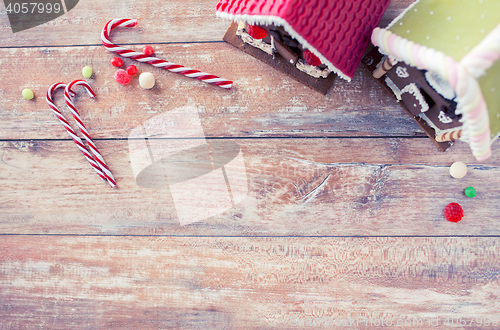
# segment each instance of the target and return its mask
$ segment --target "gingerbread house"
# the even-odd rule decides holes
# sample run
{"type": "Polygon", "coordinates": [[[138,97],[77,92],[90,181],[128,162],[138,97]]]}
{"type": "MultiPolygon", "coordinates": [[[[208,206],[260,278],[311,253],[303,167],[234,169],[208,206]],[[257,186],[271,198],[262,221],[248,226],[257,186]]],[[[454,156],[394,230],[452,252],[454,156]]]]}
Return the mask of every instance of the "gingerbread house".
{"type": "Polygon", "coordinates": [[[393,92],[404,108],[417,122],[432,140],[443,150],[448,149],[456,139],[469,143],[473,154],[479,160],[486,160],[491,154],[491,143],[500,135],[500,42],[500,0],[453,1],[431,0],[418,0],[411,5],[385,29],[376,28],[372,35],[372,43],[377,47],[362,60],[378,79],[393,92]]]}
{"type": "Polygon", "coordinates": [[[216,16],[234,21],[223,38],[228,42],[265,62],[290,75],[296,79],[325,94],[332,84],[336,75],[350,81],[360,63],[370,39],[370,35],[379,22],[391,0],[354,0],[344,1],[294,0],[219,0],[216,9],[216,16]]]}

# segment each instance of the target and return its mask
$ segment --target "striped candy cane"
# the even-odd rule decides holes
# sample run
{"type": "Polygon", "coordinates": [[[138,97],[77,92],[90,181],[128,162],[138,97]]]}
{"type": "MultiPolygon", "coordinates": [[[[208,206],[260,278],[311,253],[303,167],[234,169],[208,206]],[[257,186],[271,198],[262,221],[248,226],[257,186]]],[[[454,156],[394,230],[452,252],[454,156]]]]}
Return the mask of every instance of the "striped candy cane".
{"type": "Polygon", "coordinates": [[[64,94],[66,103],[69,107],[78,126],[80,130],[88,144],[91,151],[94,156],[94,159],[104,174],[105,177],[111,187],[115,187],[116,183],[114,178],[103,158],[92,139],[81,118],[71,99],[75,94],[72,88],[80,85],[86,88],[87,91],[91,98],[95,98],[95,94],[90,85],[84,80],[75,80],[68,84],[65,88],[64,94]]]}
{"type": "Polygon", "coordinates": [[[52,110],[58,119],[62,124],[75,143],[82,152],[85,157],[90,164],[101,178],[101,179],[106,180],[106,178],[101,169],[94,160],[92,156],[89,152],[85,147],[81,139],[77,135],[70,125],[56,106],[53,101],[53,94],[57,89],[66,87],[66,85],[62,83],[55,83],[49,87],[46,96],[46,100],[52,110]]]}
{"type": "Polygon", "coordinates": [[[139,52],[134,51],[114,44],[109,40],[110,34],[113,29],[117,27],[135,27],[137,24],[137,20],[133,19],[115,19],[108,22],[102,30],[101,35],[102,43],[107,50],[118,54],[119,55],[136,60],[140,62],[147,63],[159,68],[165,69],[177,73],[182,74],[188,77],[200,80],[210,84],[216,85],[223,88],[230,89],[232,86],[232,81],[225,80],[213,75],[172,63],[155,57],[151,57],[139,52]]]}

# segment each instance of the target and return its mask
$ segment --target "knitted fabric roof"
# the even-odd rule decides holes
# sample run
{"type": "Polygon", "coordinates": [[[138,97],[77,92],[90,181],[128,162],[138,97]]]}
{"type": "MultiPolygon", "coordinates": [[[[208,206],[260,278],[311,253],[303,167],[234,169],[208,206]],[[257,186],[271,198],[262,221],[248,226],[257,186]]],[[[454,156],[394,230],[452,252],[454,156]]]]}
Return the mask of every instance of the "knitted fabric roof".
{"type": "Polygon", "coordinates": [[[250,24],[272,24],[283,27],[289,34],[317,56],[334,72],[348,81],[353,77],[369,42],[372,30],[378,26],[381,18],[389,4],[391,0],[251,0],[219,0],[216,9],[217,17],[233,20],[242,20],[250,24]]]}

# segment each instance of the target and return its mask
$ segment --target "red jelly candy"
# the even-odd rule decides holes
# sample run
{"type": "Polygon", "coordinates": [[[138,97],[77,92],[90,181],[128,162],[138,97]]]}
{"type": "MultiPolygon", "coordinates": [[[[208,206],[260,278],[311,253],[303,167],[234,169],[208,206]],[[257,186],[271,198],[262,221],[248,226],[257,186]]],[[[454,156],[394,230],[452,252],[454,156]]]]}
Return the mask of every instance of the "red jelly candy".
{"type": "Polygon", "coordinates": [[[123,64],[123,62],[121,58],[117,57],[113,57],[111,60],[111,64],[116,67],[121,67],[123,64]]]}
{"type": "Polygon", "coordinates": [[[446,206],[446,207],[444,211],[444,214],[447,220],[453,222],[457,222],[461,220],[463,218],[464,214],[462,207],[457,203],[451,203],[446,206]]]}
{"type": "Polygon", "coordinates": [[[143,53],[147,56],[152,56],[154,54],[154,50],[152,46],[147,46],[143,47],[143,53]]]}
{"type": "Polygon", "coordinates": [[[256,39],[262,39],[266,37],[267,35],[267,31],[262,28],[258,26],[254,25],[248,25],[246,28],[247,33],[253,38],[256,39]]]}
{"type": "Polygon", "coordinates": [[[132,65],[128,66],[126,70],[129,75],[131,75],[131,76],[136,74],[137,73],[137,69],[135,65],[132,65]]]}
{"type": "Polygon", "coordinates": [[[126,70],[120,69],[116,71],[114,77],[115,81],[119,83],[120,84],[124,85],[128,84],[131,80],[131,76],[125,71],[126,70]]]}
{"type": "Polygon", "coordinates": [[[303,57],[307,64],[311,65],[312,66],[318,66],[321,64],[321,60],[309,50],[304,50],[303,53],[303,57]]]}

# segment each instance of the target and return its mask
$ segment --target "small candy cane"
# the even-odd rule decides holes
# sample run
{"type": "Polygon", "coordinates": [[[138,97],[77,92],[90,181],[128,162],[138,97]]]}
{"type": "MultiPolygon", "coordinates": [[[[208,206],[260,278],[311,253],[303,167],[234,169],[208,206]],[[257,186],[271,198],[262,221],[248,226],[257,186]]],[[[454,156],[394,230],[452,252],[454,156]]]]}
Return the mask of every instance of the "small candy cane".
{"type": "Polygon", "coordinates": [[[115,187],[116,183],[112,174],[92,139],[81,118],[70,97],[75,95],[74,91],[71,89],[75,86],[79,86],[80,85],[86,88],[87,91],[91,98],[95,98],[95,94],[90,85],[84,80],[75,80],[68,84],[65,88],[64,94],[66,103],[69,106],[74,118],[75,119],[80,130],[88,144],[93,155],[95,160],[103,172],[106,179],[111,187],[115,187]]]}
{"type": "Polygon", "coordinates": [[[118,54],[124,57],[131,58],[140,62],[151,64],[151,65],[177,73],[182,74],[188,77],[200,80],[210,84],[216,85],[223,88],[230,89],[232,86],[232,81],[225,80],[213,75],[172,63],[155,57],[151,57],[139,52],[138,52],[113,44],[109,39],[110,34],[113,29],[117,27],[135,27],[137,24],[137,20],[133,19],[115,19],[108,22],[102,30],[101,35],[102,43],[107,50],[118,54]]]}
{"type": "Polygon", "coordinates": [[[47,102],[58,119],[62,124],[75,143],[82,152],[85,157],[97,173],[101,178],[101,179],[106,180],[106,178],[100,168],[94,160],[92,156],[89,152],[85,147],[81,139],[77,135],[70,125],[56,106],[53,101],[53,94],[57,89],[66,87],[66,85],[62,83],[55,83],[49,87],[46,96],[46,100],[47,102]]]}

